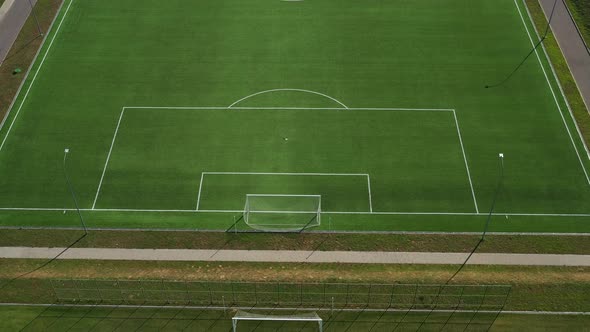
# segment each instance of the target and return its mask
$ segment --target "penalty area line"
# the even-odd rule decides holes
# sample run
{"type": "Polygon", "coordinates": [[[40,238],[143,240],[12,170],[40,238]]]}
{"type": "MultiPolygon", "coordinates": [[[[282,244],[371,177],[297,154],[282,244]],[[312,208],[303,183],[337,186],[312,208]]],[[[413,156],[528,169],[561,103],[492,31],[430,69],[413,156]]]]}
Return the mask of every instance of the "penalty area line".
{"type": "Polygon", "coordinates": [[[201,192],[202,188],[203,180],[205,173],[206,172],[202,172],[201,175],[200,180],[198,193],[197,202],[196,206],[195,211],[198,211],[199,209],[200,202],[201,196],[201,192]]]}
{"type": "Polygon", "coordinates": [[[99,183],[95,197],[94,201],[93,202],[92,209],[94,209],[98,198],[100,193],[101,188],[106,171],[112,152],[116,139],[121,122],[125,111],[125,107],[121,111],[115,131],[113,136],[107,157],[99,183]]]}
{"type": "Polygon", "coordinates": [[[461,148],[468,178],[471,192],[476,212],[477,213],[479,213],[479,211],[473,185],[469,167],[464,147],[461,133],[458,121],[456,114],[456,113],[453,109],[453,115],[454,119],[461,148]]]}
{"type": "Polygon", "coordinates": [[[372,213],[373,213],[372,198],[371,188],[370,179],[370,175],[368,174],[366,174],[367,178],[368,193],[369,201],[369,212],[372,213]]]}

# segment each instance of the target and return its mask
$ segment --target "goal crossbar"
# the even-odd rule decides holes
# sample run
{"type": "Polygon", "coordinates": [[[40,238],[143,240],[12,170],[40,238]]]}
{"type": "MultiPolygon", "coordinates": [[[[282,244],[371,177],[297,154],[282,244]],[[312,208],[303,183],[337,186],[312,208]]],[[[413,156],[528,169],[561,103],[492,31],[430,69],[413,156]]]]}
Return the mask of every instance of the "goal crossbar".
{"type": "Polygon", "coordinates": [[[323,319],[314,312],[297,314],[291,315],[272,315],[258,314],[239,310],[233,318],[232,316],[232,322],[233,332],[237,332],[237,324],[239,320],[246,321],[281,321],[304,322],[317,322],[319,327],[319,331],[322,332],[323,330],[323,319]]]}
{"type": "Polygon", "coordinates": [[[322,209],[321,204],[322,199],[321,195],[283,194],[247,194],[244,209],[243,217],[246,224],[251,227],[256,229],[270,231],[287,231],[302,230],[311,227],[320,225],[321,213],[322,209]]]}

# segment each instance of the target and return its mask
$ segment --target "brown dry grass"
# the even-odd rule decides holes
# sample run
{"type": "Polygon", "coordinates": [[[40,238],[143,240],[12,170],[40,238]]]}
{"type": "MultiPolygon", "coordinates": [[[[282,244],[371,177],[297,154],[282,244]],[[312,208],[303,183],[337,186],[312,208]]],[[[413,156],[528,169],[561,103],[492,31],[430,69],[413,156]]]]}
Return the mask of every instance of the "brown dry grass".
{"type": "MultiPolygon", "coordinates": [[[[205,249],[283,250],[362,251],[406,251],[429,252],[469,252],[477,242],[480,236],[464,235],[435,235],[353,234],[236,234],[219,233],[142,231],[92,231],[75,247],[100,248],[132,248],[205,249]]],[[[578,236],[530,236],[505,235],[501,236],[489,236],[477,251],[482,252],[519,253],[586,254],[590,254],[590,237],[578,236]]],[[[82,234],[78,231],[50,230],[0,230],[0,246],[65,247],[72,243],[82,234]]]]}
{"type": "MultiPolygon", "coordinates": [[[[397,265],[377,264],[373,265],[353,264],[250,263],[161,262],[137,261],[56,261],[46,267],[27,276],[27,278],[64,278],[139,279],[194,280],[287,281],[313,282],[320,281],[391,282],[444,282],[456,270],[458,266],[440,265],[397,265]]],[[[542,284],[569,283],[590,283],[590,267],[532,267],[510,266],[467,266],[454,281],[462,283],[519,283],[542,284]]],[[[5,260],[0,260],[0,278],[6,279],[14,277],[31,270],[43,262],[39,260],[5,260]]]]}

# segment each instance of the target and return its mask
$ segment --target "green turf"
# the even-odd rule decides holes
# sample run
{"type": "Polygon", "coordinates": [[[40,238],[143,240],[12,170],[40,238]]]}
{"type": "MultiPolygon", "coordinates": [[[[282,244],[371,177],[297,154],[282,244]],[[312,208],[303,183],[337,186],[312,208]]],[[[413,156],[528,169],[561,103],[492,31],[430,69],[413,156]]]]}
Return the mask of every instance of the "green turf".
{"type": "MultiPolygon", "coordinates": [[[[559,109],[535,55],[504,85],[486,90],[483,86],[502,80],[531,48],[518,8],[533,36],[534,32],[523,3],[506,0],[461,1],[453,0],[404,3],[308,1],[304,2],[182,1],[107,1],[67,0],[0,135],[4,142],[0,155],[0,208],[56,208],[56,211],[0,211],[0,224],[12,226],[73,226],[77,221],[72,211],[63,213],[60,208],[74,208],[62,172],[63,149],[71,148],[68,165],[82,209],[92,208],[115,131],[119,128],[95,207],[99,209],[182,210],[173,212],[85,212],[88,224],[95,227],[147,227],[227,229],[239,213],[195,213],[202,172],[285,172],[370,174],[373,212],[404,212],[400,215],[324,214],[322,229],[361,230],[423,230],[474,231],[480,229],[491,204],[498,173],[498,153],[505,153],[505,180],[491,229],[501,231],[590,232],[589,216],[506,216],[502,213],[549,214],[589,214],[590,186],[585,171],[590,164],[557,85],[549,74],[559,109]],[[234,105],[254,110],[188,110],[169,107],[225,107],[255,92],[280,88],[295,88],[321,92],[339,101],[300,91],[281,91],[254,96],[234,105]],[[456,112],[372,111],[365,108],[452,108],[456,112]],[[476,215],[464,154],[467,162],[480,215],[476,215]],[[342,105],[362,110],[309,110],[342,105]],[[259,107],[300,107],[304,110],[263,110],[259,107]],[[128,108],[120,118],[123,107],[131,106],[156,106],[164,108],[128,108]]],[[[331,176],[206,176],[202,183],[202,209],[241,210],[247,193],[322,194],[324,212],[367,212],[368,189],[360,179],[331,176]]],[[[541,52],[542,67],[552,74],[541,52]]]]}

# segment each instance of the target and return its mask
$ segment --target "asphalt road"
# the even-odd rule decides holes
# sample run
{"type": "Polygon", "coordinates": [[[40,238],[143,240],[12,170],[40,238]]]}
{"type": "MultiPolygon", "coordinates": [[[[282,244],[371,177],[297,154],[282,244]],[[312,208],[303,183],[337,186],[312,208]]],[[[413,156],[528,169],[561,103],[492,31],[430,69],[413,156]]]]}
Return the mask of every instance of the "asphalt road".
{"type": "Polygon", "coordinates": [[[0,8],[0,65],[4,60],[31,12],[31,5],[35,4],[38,0],[5,0],[5,1],[0,8]]]}

